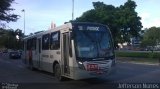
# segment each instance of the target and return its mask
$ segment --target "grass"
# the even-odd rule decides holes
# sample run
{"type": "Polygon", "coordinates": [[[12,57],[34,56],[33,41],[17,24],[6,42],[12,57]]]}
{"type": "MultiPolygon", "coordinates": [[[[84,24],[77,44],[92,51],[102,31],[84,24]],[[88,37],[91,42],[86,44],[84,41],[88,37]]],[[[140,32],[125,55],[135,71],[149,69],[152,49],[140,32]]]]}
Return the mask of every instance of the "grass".
{"type": "Polygon", "coordinates": [[[158,52],[152,52],[154,53],[150,52],[116,52],[116,56],[119,57],[130,57],[143,58],[160,58],[160,53],[158,52]]]}
{"type": "Polygon", "coordinates": [[[144,58],[139,58],[125,57],[119,57],[117,58],[119,61],[128,62],[133,62],[144,63],[148,63],[155,64],[159,63],[159,60],[158,59],[144,58]]]}
{"type": "Polygon", "coordinates": [[[124,51],[126,52],[116,52],[116,56],[119,60],[123,61],[127,61],[140,62],[145,63],[143,62],[152,63],[159,63],[160,61],[160,53],[158,52],[130,52],[124,51]]]}

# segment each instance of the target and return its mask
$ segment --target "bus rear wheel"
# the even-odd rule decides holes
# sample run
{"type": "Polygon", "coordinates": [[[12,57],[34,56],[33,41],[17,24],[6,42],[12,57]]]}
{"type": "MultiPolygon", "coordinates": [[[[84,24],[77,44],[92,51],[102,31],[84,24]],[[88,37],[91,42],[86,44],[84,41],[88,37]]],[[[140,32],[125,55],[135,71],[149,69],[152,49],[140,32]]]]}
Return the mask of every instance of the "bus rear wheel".
{"type": "Polygon", "coordinates": [[[57,63],[54,68],[54,74],[56,78],[60,81],[62,81],[63,80],[61,75],[62,75],[60,67],[61,66],[57,63]]]}
{"type": "Polygon", "coordinates": [[[29,64],[28,67],[28,69],[34,71],[35,69],[36,68],[32,65],[34,64],[29,64]]]}

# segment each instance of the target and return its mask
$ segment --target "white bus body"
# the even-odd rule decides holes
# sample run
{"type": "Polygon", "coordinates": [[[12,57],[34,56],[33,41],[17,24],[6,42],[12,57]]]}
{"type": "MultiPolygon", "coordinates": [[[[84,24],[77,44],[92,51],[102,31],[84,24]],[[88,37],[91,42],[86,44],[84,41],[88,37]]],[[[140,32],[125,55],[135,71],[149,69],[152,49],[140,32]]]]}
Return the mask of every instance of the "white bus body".
{"type": "Polygon", "coordinates": [[[35,68],[53,73],[55,73],[55,75],[58,79],[62,79],[62,77],[65,77],[77,80],[78,79],[82,79],[94,77],[107,75],[115,64],[115,57],[112,40],[111,34],[109,30],[106,26],[100,24],[86,23],[67,23],[62,26],[32,35],[25,38],[24,39],[24,58],[23,60],[25,64],[31,68],[35,68]]]}

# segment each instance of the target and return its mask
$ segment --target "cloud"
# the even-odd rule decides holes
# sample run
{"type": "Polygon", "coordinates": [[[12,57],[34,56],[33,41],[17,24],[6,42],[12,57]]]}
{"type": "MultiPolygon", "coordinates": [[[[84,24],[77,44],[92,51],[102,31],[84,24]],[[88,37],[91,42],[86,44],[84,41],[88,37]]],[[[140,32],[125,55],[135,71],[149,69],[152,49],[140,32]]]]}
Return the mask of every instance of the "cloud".
{"type": "Polygon", "coordinates": [[[144,29],[145,28],[149,28],[154,26],[159,27],[160,27],[160,23],[159,25],[160,21],[160,18],[156,16],[154,16],[154,15],[147,12],[143,12],[141,13],[140,14],[141,19],[142,17],[141,21],[144,29]]]}
{"type": "Polygon", "coordinates": [[[160,27],[160,18],[154,18],[156,19],[152,19],[150,23],[149,25],[148,23],[148,27],[157,26],[155,27],[160,27]]]}
{"type": "Polygon", "coordinates": [[[146,20],[150,18],[150,13],[146,12],[141,13],[140,15],[142,18],[142,20],[146,20]]]}

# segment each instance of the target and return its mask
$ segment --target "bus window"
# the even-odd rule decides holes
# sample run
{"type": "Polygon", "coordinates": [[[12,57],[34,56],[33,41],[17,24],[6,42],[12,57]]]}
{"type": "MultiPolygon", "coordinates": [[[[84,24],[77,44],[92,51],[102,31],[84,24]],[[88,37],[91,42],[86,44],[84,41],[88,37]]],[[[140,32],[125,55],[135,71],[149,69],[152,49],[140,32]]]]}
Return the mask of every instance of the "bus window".
{"type": "Polygon", "coordinates": [[[60,32],[55,32],[51,33],[50,46],[51,51],[52,50],[56,50],[60,48],[60,32]]]}
{"type": "Polygon", "coordinates": [[[30,49],[35,50],[36,48],[36,38],[31,38],[33,39],[28,39],[27,42],[27,50],[32,50],[30,49]]]}
{"type": "Polygon", "coordinates": [[[27,50],[30,50],[31,48],[31,39],[28,39],[27,42],[27,50]]]}
{"type": "Polygon", "coordinates": [[[69,43],[69,54],[71,58],[72,56],[72,32],[70,32],[69,43]]]}
{"type": "Polygon", "coordinates": [[[49,42],[50,34],[45,34],[47,35],[43,35],[42,38],[42,50],[49,50],[49,42]]]}
{"type": "Polygon", "coordinates": [[[32,50],[36,50],[36,38],[33,38],[32,41],[32,50]]]}
{"type": "Polygon", "coordinates": [[[111,41],[111,37],[109,32],[106,27],[102,26],[87,26],[83,25],[85,26],[77,26],[77,28],[73,28],[77,30],[74,30],[74,34],[76,47],[75,48],[76,52],[76,56],[79,58],[86,58],[90,59],[99,58],[103,58],[113,56],[113,50],[111,45],[112,45],[111,41]]]}

